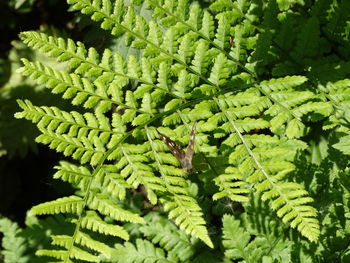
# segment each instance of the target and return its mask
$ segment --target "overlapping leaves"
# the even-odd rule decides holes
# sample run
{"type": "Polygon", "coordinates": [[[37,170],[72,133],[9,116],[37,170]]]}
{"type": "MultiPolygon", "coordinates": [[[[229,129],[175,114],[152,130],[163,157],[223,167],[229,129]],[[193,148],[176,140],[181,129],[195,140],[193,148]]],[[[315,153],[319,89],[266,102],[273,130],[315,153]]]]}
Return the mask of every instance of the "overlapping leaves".
{"type": "MultiPolygon", "coordinates": [[[[307,77],[296,75],[261,81],[257,81],[253,63],[246,63],[248,58],[252,61],[262,54],[252,53],[250,58],[248,44],[241,39],[243,34],[259,37],[249,23],[233,27],[237,34],[234,38],[235,46],[228,41],[231,34],[231,24],[243,18],[248,9],[242,6],[240,15],[221,8],[218,2],[211,7],[219,12],[215,17],[197,4],[190,4],[187,0],[163,1],[149,0],[139,6],[137,1],[82,0],[68,0],[73,8],[91,16],[93,20],[101,22],[101,27],[124,39],[127,45],[142,50],[142,57],[127,56],[106,49],[100,56],[94,48],[86,49],[82,43],[48,36],[37,32],[23,32],[20,37],[26,44],[62,61],[68,61],[73,73],[58,71],[44,65],[24,60],[23,74],[30,76],[40,84],[45,83],[48,88],[76,104],[92,110],[88,113],[66,112],[56,108],[34,106],[28,101],[18,101],[23,111],[16,116],[28,119],[36,123],[42,133],[36,140],[88,166],[61,163],[55,176],[69,182],[78,188],[80,196],[72,196],[35,206],[31,213],[40,214],[69,212],[77,216],[74,236],[53,237],[53,244],[63,246],[66,250],[39,253],[53,256],[69,263],[70,257],[94,262],[95,258],[74,245],[98,248],[98,252],[108,258],[110,254],[104,245],[95,242],[80,230],[86,226],[103,234],[113,234],[127,240],[129,235],[120,227],[116,229],[102,224],[96,212],[120,221],[142,223],[142,218],[120,207],[116,200],[124,200],[129,189],[143,186],[146,190],[148,199],[153,206],[160,200],[170,217],[182,230],[212,246],[201,208],[196,198],[190,195],[188,176],[180,169],[176,159],[159,139],[157,129],[185,147],[192,122],[197,122],[196,155],[201,156],[207,168],[198,171],[198,175],[215,174],[214,182],[219,189],[213,196],[214,200],[226,197],[239,202],[247,201],[251,186],[262,194],[262,199],[270,201],[270,206],[284,222],[288,222],[311,241],[317,240],[319,235],[317,212],[311,205],[312,200],[302,185],[289,181],[288,174],[294,169],[293,160],[296,152],[305,149],[305,144],[297,139],[307,134],[305,119],[315,116],[326,117],[333,113],[334,103],[310,88],[307,77]],[[153,18],[144,15],[144,6],[149,8],[153,18]],[[217,168],[211,160],[224,160],[217,168]],[[241,44],[247,48],[241,52],[239,48],[241,44]],[[102,226],[94,227],[99,221],[102,226]]],[[[136,251],[144,248],[157,258],[154,262],[166,260],[163,254],[146,241],[138,240],[135,245],[127,243],[120,250],[136,251]]]]}

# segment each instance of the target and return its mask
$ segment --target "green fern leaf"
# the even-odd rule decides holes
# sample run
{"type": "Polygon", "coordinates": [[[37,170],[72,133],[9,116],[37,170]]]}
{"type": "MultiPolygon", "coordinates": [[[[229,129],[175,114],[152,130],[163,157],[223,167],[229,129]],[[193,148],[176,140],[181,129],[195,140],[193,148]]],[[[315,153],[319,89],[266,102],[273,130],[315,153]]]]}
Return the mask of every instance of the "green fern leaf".
{"type": "Polygon", "coordinates": [[[136,242],[136,246],[128,242],[124,243],[124,246],[118,244],[116,247],[116,252],[114,258],[118,260],[118,262],[128,263],[137,262],[164,263],[173,263],[177,261],[167,260],[167,259],[163,250],[154,246],[151,242],[137,238],[136,242]]]}
{"type": "Polygon", "coordinates": [[[81,214],[82,212],[83,199],[77,196],[69,196],[71,197],[66,197],[60,198],[56,200],[43,203],[33,207],[30,209],[29,214],[34,215],[55,214],[64,213],[68,213],[81,214]]]}
{"type": "Polygon", "coordinates": [[[333,145],[333,147],[339,150],[345,154],[349,155],[350,153],[350,135],[345,136],[341,137],[339,142],[333,145]]]}
{"type": "MultiPolygon", "coordinates": [[[[117,50],[104,49],[100,55],[95,48],[86,48],[82,43],[34,32],[22,32],[20,38],[29,46],[42,51],[71,67],[71,74],[26,60],[20,72],[76,104],[89,109],[88,113],[66,112],[54,107],[37,107],[28,101],[17,101],[23,111],[16,114],[16,118],[24,118],[36,123],[41,133],[37,140],[86,166],[61,162],[54,177],[73,184],[79,196],[67,197],[33,207],[30,213],[37,214],[72,213],[75,228],[72,236],[53,235],[54,244],[62,246],[67,250],[40,250],[39,254],[52,256],[67,263],[74,259],[95,262],[115,257],[120,262],[176,262],[189,260],[200,261],[200,256],[192,260],[190,252],[180,255],[186,246],[194,248],[185,233],[204,242],[210,247],[214,246],[209,236],[201,201],[211,195],[214,200],[226,198],[236,202],[245,202],[251,199],[249,194],[254,190],[261,193],[261,199],[267,201],[283,222],[288,223],[311,241],[316,241],[320,234],[317,212],[311,205],[312,201],[304,187],[291,179],[296,153],[308,147],[304,142],[294,139],[304,137],[310,130],[309,121],[330,120],[327,127],[340,129],[348,134],[344,122],[350,98],[346,81],[320,85],[312,65],[308,77],[291,73],[303,74],[292,58],[307,62],[304,58],[318,54],[319,23],[314,14],[307,22],[306,29],[312,29],[313,42],[298,26],[293,32],[300,37],[288,41],[290,61],[281,59],[275,33],[287,14],[278,12],[278,6],[273,3],[264,6],[246,1],[212,1],[209,10],[201,3],[191,3],[187,0],[112,1],[108,0],[67,0],[72,8],[90,16],[131,49],[137,49],[138,55],[125,56],[117,50]],[[153,222],[154,226],[142,225],[132,239],[135,243],[116,244],[116,251],[95,238],[95,233],[117,237],[128,241],[130,236],[123,227],[111,224],[111,220],[129,222],[128,226],[147,222],[135,211],[142,207],[141,212],[148,213],[148,209],[158,210],[160,205],[183,233],[160,222],[153,222]],[[193,161],[197,174],[185,174],[179,164],[179,155],[172,153],[159,138],[158,130],[174,141],[185,151],[193,122],[197,123],[193,161]],[[284,77],[272,80],[267,69],[272,67],[274,73],[284,77]],[[193,189],[204,186],[205,190],[197,195],[193,189]],[[138,238],[137,234],[146,236],[152,243],[138,238]],[[139,197],[144,198],[139,206],[133,203],[139,197]],[[155,232],[155,226],[164,231],[155,232]]],[[[263,255],[263,249],[255,249],[261,245],[261,239],[251,242],[251,234],[242,234],[242,228],[230,217],[224,216],[224,234],[227,260],[259,261],[263,255]],[[232,236],[236,230],[243,242],[239,244],[232,236]]],[[[277,41],[282,44],[288,33],[277,35],[277,41]]],[[[288,31],[298,19],[294,17],[284,30],[288,31]]],[[[280,9],[292,6],[278,1],[280,9]]]]}
{"type": "Polygon", "coordinates": [[[84,117],[76,112],[67,113],[53,107],[35,107],[28,101],[17,101],[24,111],[16,114],[16,118],[25,118],[37,124],[42,133],[35,141],[50,145],[48,147],[55,149],[59,152],[63,152],[67,156],[72,156],[75,160],[80,158],[82,163],[90,162],[95,165],[103,155],[106,150],[104,146],[107,142],[111,133],[110,129],[105,117],[97,119],[94,115],[87,113],[84,117]],[[74,137],[78,135],[78,138],[74,137]]]}
{"type": "Polygon", "coordinates": [[[224,197],[228,197],[233,201],[240,202],[244,202],[249,201],[247,197],[243,195],[249,193],[249,189],[245,189],[241,186],[245,186],[247,184],[243,181],[243,177],[238,169],[230,166],[225,169],[225,173],[220,175],[216,178],[214,180],[216,185],[219,186],[219,191],[221,191],[213,195],[213,200],[216,200],[224,197]]]}
{"type": "Polygon", "coordinates": [[[195,251],[193,244],[193,238],[191,238],[178,229],[176,226],[164,218],[156,214],[148,214],[147,218],[145,218],[147,225],[140,227],[140,231],[154,244],[158,244],[167,251],[168,251],[168,255],[172,254],[172,257],[177,258],[182,262],[185,262],[191,258],[195,251]]]}
{"type": "Polygon", "coordinates": [[[81,183],[83,189],[85,189],[88,182],[91,178],[91,176],[92,176],[90,172],[86,167],[78,166],[72,164],[64,161],[60,161],[60,166],[55,166],[54,168],[58,170],[53,176],[53,178],[57,179],[61,179],[62,181],[66,181],[73,184],[74,185],[78,185],[81,183]]]}
{"type": "Polygon", "coordinates": [[[183,196],[177,195],[173,197],[173,200],[167,200],[164,205],[164,209],[169,212],[169,219],[175,218],[175,224],[179,225],[180,229],[187,233],[199,238],[204,242],[210,247],[213,248],[213,244],[208,235],[208,232],[205,226],[205,222],[203,218],[202,219],[203,214],[200,208],[194,199],[190,197],[182,195],[183,196]]]}
{"type": "Polygon", "coordinates": [[[116,236],[121,238],[125,240],[129,240],[129,236],[127,232],[121,226],[109,224],[104,221],[100,218],[96,212],[92,211],[87,211],[86,215],[81,219],[81,226],[84,228],[98,232],[102,234],[116,236]]]}
{"type": "Polygon", "coordinates": [[[154,134],[150,128],[146,127],[147,136],[152,150],[152,154],[156,162],[161,175],[166,187],[170,194],[167,198],[163,200],[164,204],[164,209],[169,212],[169,217],[170,219],[174,218],[177,225],[187,233],[199,238],[205,242],[208,246],[213,247],[213,245],[208,235],[206,227],[204,226],[205,222],[202,216],[201,208],[200,208],[195,199],[189,196],[185,188],[187,184],[185,180],[176,173],[176,169],[171,170],[162,164],[161,158],[158,154],[157,147],[153,140],[154,134]]]}
{"type": "Polygon", "coordinates": [[[329,116],[332,111],[332,106],[327,102],[313,102],[315,99],[315,94],[309,91],[299,91],[295,90],[295,87],[304,83],[308,80],[302,76],[290,76],[283,78],[260,82],[260,85],[264,93],[269,95],[276,103],[269,108],[265,113],[272,116],[271,123],[271,130],[276,133],[279,133],[283,129],[283,125],[287,124],[285,131],[286,135],[290,138],[298,138],[305,134],[305,129],[301,119],[305,115],[309,113],[319,114],[325,116],[329,116]]]}
{"type": "Polygon", "coordinates": [[[75,247],[74,247],[68,252],[69,251],[59,250],[49,250],[41,249],[36,252],[37,257],[38,256],[43,256],[54,257],[54,258],[62,260],[62,262],[67,262],[72,263],[74,262],[67,258],[69,254],[71,258],[72,258],[80,260],[84,260],[90,262],[100,262],[100,258],[79,248],[75,247]]]}
{"type": "Polygon", "coordinates": [[[0,253],[6,263],[25,263],[30,261],[29,257],[25,255],[28,246],[25,241],[25,237],[21,236],[22,231],[21,230],[16,223],[11,222],[8,218],[0,218],[0,231],[3,235],[1,245],[2,248],[0,253]]]}
{"type": "MultiPolygon", "coordinates": [[[[105,257],[109,259],[111,258],[111,250],[113,249],[103,243],[95,240],[87,234],[80,232],[76,235],[75,239],[75,243],[89,248],[99,253],[105,257]]],[[[54,243],[53,241],[53,245],[56,240],[55,241],[55,236],[52,236],[54,243]]]]}
{"type": "Polygon", "coordinates": [[[249,244],[251,238],[250,234],[244,231],[239,225],[239,221],[234,219],[233,217],[228,215],[224,215],[223,220],[223,244],[226,249],[225,256],[230,259],[236,260],[243,259],[247,262],[254,262],[262,256],[263,252],[260,248],[253,245],[254,244],[249,244]]]}
{"type": "Polygon", "coordinates": [[[110,200],[108,195],[99,194],[97,195],[93,195],[89,201],[88,199],[89,206],[93,209],[95,209],[101,213],[109,216],[116,220],[123,221],[138,223],[142,223],[144,222],[143,218],[138,215],[127,210],[122,209],[121,207],[116,204],[111,200],[110,200]]]}
{"type": "MultiPolygon", "coordinates": [[[[271,144],[266,155],[264,151],[258,150],[261,146],[266,147],[263,141],[262,145],[257,144],[254,149],[251,149],[252,145],[246,142],[245,136],[242,135],[239,127],[225,108],[226,106],[222,100],[217,99],[216,102],[227,119],[230,127],[237,135],[239,139],[243,144],[236,147],[234,151],[230,154],[229,162],[238,166],[239,171],[248,183],[257,183],[256,188],[259,191],[266,191],[263,196],[264,200],[276,199],[270,204],[273,209],[279,208],[277,214],[286,222],[292,220],[291,227],[297,227],[301,233],[312,241],[317,240],[320,232],[318,222],[316,218],[317,211],[310,206],[304,205],[311,202],[312,198],[301,197],[307,193],[301,185],[295,183],[291,184],[281,181],[288,173],[294,169],[293,165],[285,161],[279,162],[274,158],[274,162],[269,162],[272,152],[274,157],[286,158],[280,155],[279,147],[276,148],[277,152],[274,153],[274,148],[271,144]]],[[[238,179],[243,178],[238,176],[238,179]]]]}

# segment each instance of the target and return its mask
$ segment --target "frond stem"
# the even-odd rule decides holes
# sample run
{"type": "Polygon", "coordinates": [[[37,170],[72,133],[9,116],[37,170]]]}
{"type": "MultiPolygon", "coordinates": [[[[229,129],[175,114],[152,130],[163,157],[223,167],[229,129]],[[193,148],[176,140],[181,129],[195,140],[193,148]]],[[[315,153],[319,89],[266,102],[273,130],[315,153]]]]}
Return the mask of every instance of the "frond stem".
{"type": "Polygon", "coordinates": [[[92,174],[87,186],[86,194],[83,199],[82,206],[82,212],[79,216],[78,221],[75,228],[71,243],[69,246],[67,255],[65,259],[66,263],[69,258],[69,256],[73,248],[75,238],[80,228],[82,217],[87,205],[87,201],[89,196],[92,183],[93,180],[103,167],[105,161],[108,157],[111,154],[119,147],[121,143],[125,141],[135,130],[139,130],[144,128],[148,125],[157,120],[172,113],[173,113],[182,108],[185,108],[206,99],[213,99],[209,96],[203,96],[203,97],[190,101],[180,105],[176,108],[160,113],[150,119],[142,125],[138,126],[134,129],[125,133],[114,146],[109,149],[100,159],[97,165],[92,174]]]}
{"type": "MultiPolygon", "coordinates": [[[[175,56],[166,51],[167,50],[162,49],[157,45],[153,43],[146,38],[134,32],[133,30],[110,18],[108,14],[105,13],[98,9],[95,9],[95,12],[97,12],[110,19],[116,24],[132,35],[157,49],[162,53],[166,55],[173,60],[176,61],[185,67],[191,72],[196,75],[206,83],[217,88],[218,89],[220,89],[220,87],[210,82],[206,77],[199,73],[194,70],[186,64],[186,62],[180,60],[175,56]]],[[[84,1],[87,2],[87,5],[91,5],[88,1],[84,1]]]]}
{"type": "Polygon", "coordinates": [[[153,5],[162,10],[169,15],[175,18],[177,22],[181,23],[192,30],[192,31],[196,33],[201,37],[207,41],[213,46],[222,52],[233,62],[241,68],[246,72],[250,74],[255,78],[258,79],[258,77],[255,73],[251,71],[247,68],[240,62],[234,58],[227,52],[216,44],[209,38],[208,38],[199,31],[193,27],[189,24],[182,20],[174,14],[169,12],[169,10],[164,9],[162,6],[152,0],[149,0],[153,5]]]}
{"type": "Polygon", "coordinates": [[[214,98],[214,100],[221,111],[222,111],[229,122],[231,126],[239,137],[246,150],[254,162],[257,168],[262,172],[264,176],[270,183],[273,187],[274,188],[276,188],[278,193],[285,200],[286,204],[288,200],[287,200],[284,195],[279,189],[275,183],[271,180],[268,174],[258,160],[255,155],[249,147],[240,131],[239,130],[234,121],[228,113],[220,104],[218,98],[214,98]]]}

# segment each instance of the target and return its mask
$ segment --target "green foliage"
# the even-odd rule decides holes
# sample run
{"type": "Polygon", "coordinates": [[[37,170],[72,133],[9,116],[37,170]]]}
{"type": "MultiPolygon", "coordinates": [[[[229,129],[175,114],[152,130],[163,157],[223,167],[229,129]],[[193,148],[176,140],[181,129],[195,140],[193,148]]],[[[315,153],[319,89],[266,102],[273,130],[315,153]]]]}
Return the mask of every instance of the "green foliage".
{"type": "MultiPolygon", "coordinates": [[[[34,140],[38,133],[36,128],[24,122],[19,121],[13,118],[14,113],[19,110],[16,101],[17,98],[30,98],[32,102],[37,103],[45,102],[56,105],[62,108],[67,108],[67,105],[61,101],[57,100],[57,96],[53,95],[45,89],[43,85],[38,85],[33,81],[25,77],[17,71],[22,65],[21,59],[27,58],[33,60],[37,59],[42,61],[54,68],[58,68],[62,69],[66,68],[66,64],[60,64],[44,55],[29,48],[21,42],[17,40],[11,42],[12,47],[8,55],[8,59],[5,64],[0,65],[0,71],[3,70],[0,82],[0,125],[2,128],[0,131],[0,156],[6,155],[11,158],[17,155],[24,157],[30,149],[35,152],[38,150],[34,140]]],[[[54,28],[44,28],[43,26],[42,31],[50,35],[63,36],[65,35],[54,28]]]]}
{"type": "Polygon", "coordinates": [[[291,254],[293,242],[290,240],[284,240],[276,233],[283,233],[285,230],[275,219],[259,209],[259,205],[264,206],[255,201],[259,198],[252,198],[252,201],[246,208],[249,212],[254,204],[253,210],[261,212],[256,216],[246,214],[239,218],[227,214],[223,216],[223,245],[225,249],[225,258],[234,260],[238,262],[294,262],[292,259],[291,254]],[[258,228],[263,227],[263,229],[258,228]]]}
{"type": "Polygon", "coordinates": [[[20,236],[21,230],[16,223],[11,222],[8,218],[0,218],[0,232],[3,234],[2,243],[3,250],[0,252],[3,258],[3,262],[8,263],[24,263],[29,262],[29,257],[25,255],[27,249],[26,242],[25,238],[20,236]]]}
{"type": "MultiPolygon", "coordinates": [[[[67,214],[66,224],[74,228],[68,233],[51,234],[52,247],[37,250],[36,255],[53,257],[62,262],[215,262],[237,260],[248,262],[307,262],[308,253],[317,245],[316,258],[325,254],[326,249],[316,242],[328,233],[320,228],[333,214],[318,203],[316,192],[308,180],[320,180],[312,172],[303,178],[298,158],[306,158],[316,140],[310,139],[320,125],[329,130],[329,137],[335,136],[340,142],[328,141],[337,149],[349,155],[349,71],[347,46],[348,29],[337,35],[342,46],[335,54],[329,55],[333,43],[321,34],[335,22],[331,11],[338,6],[334,1],[309,3],[301,1],[270,1],[265,5],[257,1],[213,1],[209,7],[185,0],[146,1],[68,0],[71,8],[89,16],[130,48],[139,51],[138,56],[105,49],[101,52],[69,39],[32,31],[20,33],[21,40],[30,47],[68,65],[70,71],[54,68],[41,62],[24,59],[20,73],[84,109],[85,113],[65,110],[59,107],[35,106],[30,100],[17,100],[21,111],[14,116],[35,122],[41,134],[35,140],[72,159],[74,163],[62,160],[54,177],[70,183],[76,190],[75,194],[37,205],[30,210],[30,215],[67,214]],[[197,123],[195,150],[195,173],[187,174],[179,167],[179,163],[160,139],[157,130],[186,147],[193,122],[197,123]],[[296,7],[311,11],[309,17],[296,11],[296,7]],[[222,201],[233,216],[219,210],[222,201]],[[221,240],[210,231],[222,233],[222,246],[218,249],[221,240]],[[201,256],[205,246],[216,248],[201,256]],[[242,202],[240,209],[232,209],[235,202],[242,202]],[[166,213],[170,221],[161,215],[166,213]],[[222,229],[216,225],[222,221],[222,229]]],[[[345,175],[347,163],[332,171],[339,176],[331,184],[340,184],[344,191],[333,195],[347,201],[348,191],[345,175]]]]}

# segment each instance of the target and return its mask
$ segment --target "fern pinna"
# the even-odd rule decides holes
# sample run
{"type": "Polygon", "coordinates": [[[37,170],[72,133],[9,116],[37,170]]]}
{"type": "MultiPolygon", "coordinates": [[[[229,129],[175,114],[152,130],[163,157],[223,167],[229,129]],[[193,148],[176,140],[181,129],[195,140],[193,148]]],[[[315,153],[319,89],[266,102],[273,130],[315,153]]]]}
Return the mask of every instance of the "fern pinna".
{"type": "MultiPolygon", "coordinates": [[[[78,189],[75,195],[37,205],[29,211],[34,215],[68,213],[76,229],[69,235],[52,235],[52,244],[61,248],[39,250],[36,254],[53,257],[62,262],[84,261],[95,262],[112,260],[115,249],[122,254],[120,262],[144,262],[139,258],[125,255],[125,251],[150,250],[152,255],[147,262],[186,262],[174,256],[165,256],[147,240],[137,239],[136,246],[128,242],[130,235],[125,227],[126,222],[144,225],[144,218],[122,202],[130,197],[131,189],[145,189],[149,205],[157,209],[163,208],[178,227],[193,238],[197,238],[210,247],[214,247],[200,202],[202,197],[192,193],[191,188],[195,184],[207,186],[215,183],[215,189],[210,195],[214,201],[223,198],[238,202],[247,202],[251,192],[259,193],[281,219],[311,241],[316,241],[320,233],[317,211],[312,205],[312,199],[302,185],[288,178],[294,168],[293,161],[298,151],[304,150],[308,145],[299,139],[309,131],[306,122],[314,116],[325,118],[333,114],[334,102],[327,98],[328,90],[314,90],[314,82],[301,73],[285,77],[282,73],[288,66],[278,61],[279,52],[269,47],[274,44],[273,31],[265,31],[254,25],[254,6],[247,2],[215,1],[207,8],[186,0],[111,1],[107,0],[67,0],[72,8],[90,16],[131,49],[139,51],[139,56],[124,54],[106,49],[100,54],[93,48],[86,48],[83,43],[51,36],[37,32],[24,32],[19,35],[25,44],[71,66],[71,72],[57,70],[37,62],[25,61],[21,72],[65,98],[71,100],[73,105],[81,105],[87,110],[83,114],[77,111],[67,112],[55,107],[37,106],[26,100],[18,100],[22,112],[16,114],[16,118],[24,118],[36,123],[41,133],[36,140],[75,160],[74,164],[63,161],[56,167],[57,172],[54,177],[70,183],[78,189]],[[159,136],[158,131],[186,147],[193,123],[197,123],[195,147],[194,174],[187,175],[159,136]],[[115,248],[97,238],[95,233],[117,237],[115,248]],[[274,75],[281,77],[270,78],[268,64],[275,61],[274,75]]],[[[303,54],[292,53],[294,60],[302,58],[303,54]]],[[[152,239],[157,233],[150,234],[145,236],[152,239]]],[[[232,219],[225,217],[224,224],[232,219]]]]}

